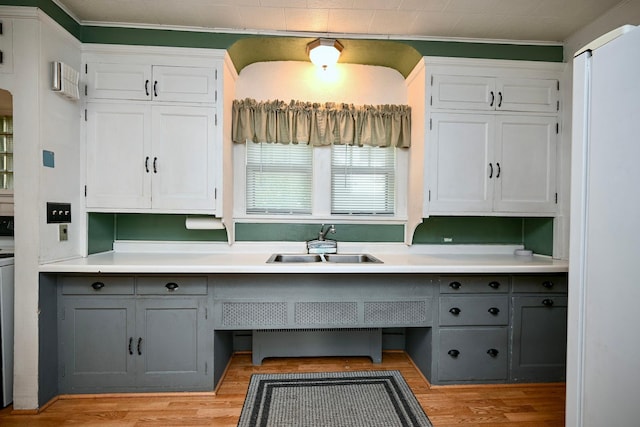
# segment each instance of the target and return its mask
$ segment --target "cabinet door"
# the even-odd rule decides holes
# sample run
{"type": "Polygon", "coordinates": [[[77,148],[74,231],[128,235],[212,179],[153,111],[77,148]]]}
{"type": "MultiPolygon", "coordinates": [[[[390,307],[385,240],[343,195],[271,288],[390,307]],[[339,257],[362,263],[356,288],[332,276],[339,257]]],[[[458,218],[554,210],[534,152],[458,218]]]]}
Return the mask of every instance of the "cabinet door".
{"type": "Polygon", "coordinates": [[[511,376],[513,381],[561,381],[565,379],[565,372],[567,340],[567,297],[554,295],[538,295],[540,296],[513,297],[512,344],[511,376]]]}
{"type": "Polygon", "coordinates": [[[2,52],[2,61],[0,61],[0,73],[13,73],[13,67],[13,20],[3,17],[0,20],[0,25],[2,26],[2,30],[0,33],[0,52],[2,52]]]}
{"type": "Polygon", "coordinates": [[[168,390],[209,390],[213,388],[213,326],[208,323],[206,305],[206,298],[197,298],[185,299],[173,297],[142,299],[137,302],[137,328],[138,332],[136,344],[137,366],[137,383],[141,388],[149,390],[157,389],[168,390]]]}
{"type": "Polygon", "coordinates": [[[87,95],[88,99],[109,99],[132,100],[150,100],[152,96],[153,86],[150,65],[140,64],[112,63],[86,63],[87,79],[87,95]]]}
{"type": "Polygon", "coordinates": [[[429,181],[425,187],[429,193],[425,197],[428,213],[490,212],[493,205],[493,187],[491,179],[496,172],[492,159],[494,146],[494,120],[492,115],[448,114],[437,113],[431,115],[430,148],[424,152],[430,157],[425,161],[428,168],[427,174],[429,181]]]}
{"type": "Polygon", "coordinates": [[[87,208],[147,208],[151,206],[151,164],[152,160],[149,156],[151,140],[150,111],[148,106],[136,104],[88,104],[87,109],[87,196],[86,200],[87,208]]]}
{"type": "Polygon", "coordinates": [[[166,66],[153,66],[153,95],[155,100],[166,101],[210,103],[216,102],[216,81],[214,68],[192,67],[166,66]]]}
{"type": "Polygon", "coordinates": [[[432,91],[430,101],[432,108],[441,109],[461,109],[490,111],[495,110],[497,101],[495,89],[495,79],[491,77],[453,75],[444,75],[434,74],[432,77],[432,91]]]}
{"type": "Polygon", "coordinates": [[[135,345],[134,338],[135,327],[134,304],[132,300],[106,297],[63,297],[60,319],[60,388],[62,393],[119,391],[126,391],[134,386],[135,381],[134,366],[135,345]]]}
{"type": "Polygon", "coordinates": [[[496,117],[496,153],[495,162],[496,172],[494,176],[495,186],[495,201],[494,210],[502,212],[537,213],[554,213],[556,209],[555,199],[556,185],[555,173],[556,169],[556,117],[520,116],[502,116],[496,117]]]}
{"type": "Polygon", "coordinates": [[[508,111],[537,112],[546,112],[555,113],[559,110],[559,106],[558,102],[559,98],[558,80],[552,79],[510,78],[499,78],[496,83],[497,98],[496,105],[497,110],[508,111]]]}
{"type": "Polygon", "coordinates": [[[503,381],[507,379],[508,369],[508,339],[507,328],[476,328],[443,328],[439,329],[438,381],[456,381],[460,382],[479,381],[503,381]]]}
{"type": "Polygon", "coordinates": [[[199,211],[211,213],[215,211],[215,184],[214,165],[215,159],[214,112],[211,108],[168,106],[154,106],[152,122],[154,135],[153,148],[153,173],[152,204],[154,209],[178,211],[199,211]]]}

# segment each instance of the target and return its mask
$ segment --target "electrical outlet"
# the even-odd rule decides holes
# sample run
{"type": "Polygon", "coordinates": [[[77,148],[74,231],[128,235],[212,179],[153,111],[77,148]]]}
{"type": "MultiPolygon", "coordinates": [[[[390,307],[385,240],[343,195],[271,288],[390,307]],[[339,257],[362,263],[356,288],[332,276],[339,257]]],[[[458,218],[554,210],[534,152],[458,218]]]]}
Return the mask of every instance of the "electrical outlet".
{"type": "Polygon", "coordinates": [[[68,225],[66,224],[59,224],[59,241],[67,241],[68,239],[68,225]]]}

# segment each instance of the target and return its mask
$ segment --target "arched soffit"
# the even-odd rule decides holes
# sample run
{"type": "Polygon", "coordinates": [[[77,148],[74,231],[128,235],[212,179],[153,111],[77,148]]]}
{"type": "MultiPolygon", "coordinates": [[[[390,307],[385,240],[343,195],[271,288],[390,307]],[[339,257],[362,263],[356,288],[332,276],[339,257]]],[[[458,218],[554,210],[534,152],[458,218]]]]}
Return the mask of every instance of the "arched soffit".
{"type": "MultiPolygon", "coordinates": [[[[337,37],[344,48],[338,62],[343,63],[383,66],[397,70],[402,76],[406,78],[418,62],[422,59],[422,55],[413,47],[400,42],[380,40],[348,39],[337,37]]],[[[240,39],[233,43],[228,49],[228,53],[238,73],[245,67],[256,62],[279,61],[309,61],[306,51],[306,45],[317,38],[289,37],[266,37],[259,36],[240,39]]]]}

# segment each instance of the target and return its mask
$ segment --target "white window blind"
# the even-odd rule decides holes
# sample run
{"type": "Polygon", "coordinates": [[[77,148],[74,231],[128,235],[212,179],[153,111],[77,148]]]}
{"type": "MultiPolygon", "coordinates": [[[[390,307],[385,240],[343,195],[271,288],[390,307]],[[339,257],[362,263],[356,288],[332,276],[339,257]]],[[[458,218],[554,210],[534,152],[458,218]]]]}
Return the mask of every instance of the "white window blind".
{"type": "Polygon", "coordinates": [[[307,145],[255,143],[246,142],[246,212],[253,214],[312,214],[313,158],[312,147],[307,145]]]}
{"type": "Polygon", "coordinates": [[[332,191],[331,210],[333,214],[393,215],[395,211],[395,149],[391,147],[385,147],[334,145],[332,149],[332,191]]]}

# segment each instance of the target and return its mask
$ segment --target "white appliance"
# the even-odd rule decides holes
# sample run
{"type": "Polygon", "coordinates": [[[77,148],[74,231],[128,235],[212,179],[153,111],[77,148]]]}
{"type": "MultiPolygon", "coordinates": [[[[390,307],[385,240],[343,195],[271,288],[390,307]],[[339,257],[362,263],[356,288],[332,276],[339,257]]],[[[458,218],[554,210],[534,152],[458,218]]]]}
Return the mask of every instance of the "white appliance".
{"type": "Polygon", "coordinates": [[[640,407],[638,393],[640,382],[640,87],[640,27],[626,26],[597,40],[576,54],[574,59],[572,149],[571,213],[569,279],[567,392],[567,427],[640,426],[640,407]]]}

